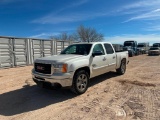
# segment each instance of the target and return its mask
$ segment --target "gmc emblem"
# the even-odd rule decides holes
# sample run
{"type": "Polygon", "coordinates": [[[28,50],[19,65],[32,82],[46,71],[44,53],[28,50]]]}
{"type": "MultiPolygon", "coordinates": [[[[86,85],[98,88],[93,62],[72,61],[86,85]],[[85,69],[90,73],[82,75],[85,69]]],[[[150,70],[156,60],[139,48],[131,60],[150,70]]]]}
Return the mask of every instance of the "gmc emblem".
{"type": "Polygon", "coordinates": [[[44,70],[44,67],[40,66],[35,67],[38,69],[36,70],[44,70]]]}

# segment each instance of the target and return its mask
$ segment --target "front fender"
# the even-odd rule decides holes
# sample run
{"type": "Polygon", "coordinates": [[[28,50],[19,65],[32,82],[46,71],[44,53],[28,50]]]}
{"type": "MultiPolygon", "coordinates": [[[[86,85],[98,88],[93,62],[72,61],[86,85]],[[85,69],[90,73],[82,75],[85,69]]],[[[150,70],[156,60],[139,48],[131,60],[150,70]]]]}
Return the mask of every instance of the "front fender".
{"type": "Polygon", "coordinates": [[[89,68],[89,60],[88,59],[84,59],[82,60],[78,60],[71,63],[69,67],[69,72],[75,72],[77,69],[82,68],[88,66],[89,68]]]}

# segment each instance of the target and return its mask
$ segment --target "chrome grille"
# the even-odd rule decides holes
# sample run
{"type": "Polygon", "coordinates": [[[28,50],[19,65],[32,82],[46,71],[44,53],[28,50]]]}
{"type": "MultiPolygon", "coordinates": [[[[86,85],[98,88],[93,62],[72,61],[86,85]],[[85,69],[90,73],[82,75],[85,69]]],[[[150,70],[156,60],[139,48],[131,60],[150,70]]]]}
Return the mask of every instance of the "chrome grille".
{"type": "Polygon", "coordinates": [[[46,74],[51,74],[51,64],[37,63],[35,63],[34,66],[36,72],[46,74]]]}

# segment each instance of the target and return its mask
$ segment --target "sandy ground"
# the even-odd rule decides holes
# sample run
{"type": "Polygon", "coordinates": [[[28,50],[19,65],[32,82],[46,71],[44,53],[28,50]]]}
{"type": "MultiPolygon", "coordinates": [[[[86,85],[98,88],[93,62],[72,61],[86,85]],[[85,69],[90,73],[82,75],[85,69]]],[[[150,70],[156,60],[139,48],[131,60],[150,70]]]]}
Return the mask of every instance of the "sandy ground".
{"type": "Polygon", "coordinates": [[[17,68],[5,69],[0,70],[0,120],[160,120],[160,56],[152,56],[143,55],[130,58],[130,62],[127,67],[125,75],[120,76],[115,73],[115,71],[98,76],[91,80],[91,84],[89,88],[85,94],[77,96],[68,90],[63,89],[57,90],[45,89],[37,87],[32,80],[31,76],[31,72],[32,66],[22,67],[17,68]]]}

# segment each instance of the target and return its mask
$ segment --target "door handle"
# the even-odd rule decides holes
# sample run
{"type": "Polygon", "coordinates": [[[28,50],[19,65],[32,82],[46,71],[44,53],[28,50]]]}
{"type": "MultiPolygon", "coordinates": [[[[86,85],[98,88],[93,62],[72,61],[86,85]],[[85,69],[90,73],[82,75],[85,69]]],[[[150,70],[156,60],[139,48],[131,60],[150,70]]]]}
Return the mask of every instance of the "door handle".
{"type": "Polygon", "coordinates": [[[115,56],[113,56],[113,59],[115,59],[115,56]]]}
{"type": "Polygon", "coordinates": [[[103,60],[104,61],[107,59],[104,57],[103,60]]]}

